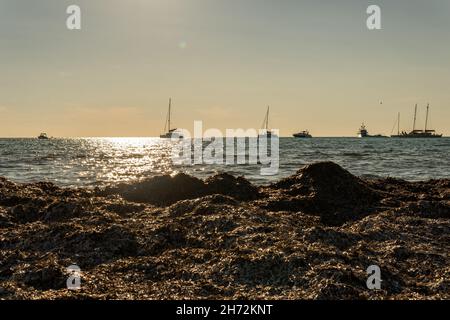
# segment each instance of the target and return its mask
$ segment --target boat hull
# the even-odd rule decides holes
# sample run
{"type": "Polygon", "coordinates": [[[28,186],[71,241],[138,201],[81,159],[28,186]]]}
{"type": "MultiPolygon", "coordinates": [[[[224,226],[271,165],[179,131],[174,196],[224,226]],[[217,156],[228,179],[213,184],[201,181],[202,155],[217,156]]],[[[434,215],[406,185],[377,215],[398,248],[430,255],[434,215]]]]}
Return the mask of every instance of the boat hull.
{"type": "Polygon", "coordinates": [[[265,133],[257,135],[259,136],[257,137],[265,138],[278,137],[277,134],[274,133],[270,131],[266,131],[265,133]]]}
{"type": "Polygon", "coordinates": [[[298,138],[312,138],[312,136],[310,135],[304,135],[298,134],[294,134],[293,137],[298,138]]]}
{"type": "Polygon", "coordinates": [[[312,138],[312,135],[308,132],[310,131],[304,130],[306,131],[303,131],[296,133],[293,134],[293,137],[298,138],[312,138]]]}
{"type": "Polygon", "coordinates": [[[434,138],[442,138],[443,135],[442,134],[440,135],[394,135],[390,137],[395,138],[407,138],[412,139],[417,138],[421,139],[434,138]]]}
{"type": "Polygon", "coordinates": [[[177,133],[167,133],[159,136],[161,137],[159,138],[164,139],[183,139],[185,138],[181,135],[177,133]]]}
{"type": "Polygon", "coordinates": [[[388,138],[388,136],[378,135],[370,135],[362,136],[360,135],[357,137],[362,138],[388,138]]]}

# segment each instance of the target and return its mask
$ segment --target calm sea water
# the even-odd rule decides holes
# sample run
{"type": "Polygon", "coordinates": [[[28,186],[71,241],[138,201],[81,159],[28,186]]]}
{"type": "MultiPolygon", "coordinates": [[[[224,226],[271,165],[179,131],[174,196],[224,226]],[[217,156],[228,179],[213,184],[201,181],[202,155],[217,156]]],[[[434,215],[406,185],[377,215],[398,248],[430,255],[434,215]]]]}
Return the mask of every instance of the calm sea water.
{"type": "Polygon", "coordinates": [[[450,138],[434,139],[396,139],[320,138],[306,139],[280,138],[280,166],[278,176],[260,176],[260,165],[214,165],[174,166],[171,161],[172,145],[170,141],[165,141],[155,138],[90,138],[88,139],[53,139],[49,140],[25,139],[0,139],[0,175],[18,182],[50,181],[62,186],[87,186],[102,185],[122,181],[130,181],[165,173],[185,172],[201,178],[225,171],[235,175],[241,175],[258,184],[265,184],[293,174],[303,165],[318,161],[334,161],[356,175],[364,177],[382,177],[391,176],[413,181],[435,178],[450,178],[450,138]]]}

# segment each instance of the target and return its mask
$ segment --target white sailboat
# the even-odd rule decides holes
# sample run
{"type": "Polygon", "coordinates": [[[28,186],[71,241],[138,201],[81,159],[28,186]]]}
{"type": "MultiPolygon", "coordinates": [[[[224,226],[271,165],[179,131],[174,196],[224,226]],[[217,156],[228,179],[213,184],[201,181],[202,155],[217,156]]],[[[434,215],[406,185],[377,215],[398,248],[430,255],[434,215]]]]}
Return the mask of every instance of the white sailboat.
{"type": "Polygon", "coordinates": [[[276,136],[276,134],[269,129],[269,118],[270,106],[268,106],[267,109],[265,117],[263,121],[262,127],[263,133],[258,135],[261,137],[269,137],[276,136]]]}
{"type": "Polygon", "coordinates": [[[177,128],[171,129],[171,97],[169,100],[169,104],[168,111],[165,124],[164,131],[165,133],[160,135],[160,138],[167,139],[173,139],[171,138],[178,139],[182,139],[184,138],[182,134],[179,132],[176,131],[178,130],[177,128]]]}

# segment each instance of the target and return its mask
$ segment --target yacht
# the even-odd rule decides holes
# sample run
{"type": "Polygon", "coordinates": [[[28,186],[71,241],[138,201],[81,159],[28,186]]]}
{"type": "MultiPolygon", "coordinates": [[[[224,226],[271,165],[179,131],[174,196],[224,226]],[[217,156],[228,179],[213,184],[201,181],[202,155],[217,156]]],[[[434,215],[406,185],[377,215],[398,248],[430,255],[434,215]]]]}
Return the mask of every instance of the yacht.
{"type": "Polygon", "coordinates": [[[177,128],[171,129],[171,99],[169,99],[169,104],[167,116],[165,124],[164,132],[166,133],[160,135],[160,138],[167,139],[182,139],[184,138],[182,134],[176,130],[178,130],[177,128]]]}
{"type": "Polygon", "coordinates": [[[41,133],[38,137],[38,139],[43,140],[47,140],[49,139],[46,133],[41,133]]]}
{"type": "Polygon", "coordinates": [[[397,134],[395,135],[391,135],[391,137],[396,138],[440,138],[444,135],[440,134],[436,134],[435,130],[428,129],[428,125],[429,111],[430,106],[428,103],[427,107],[425,125],[424,130],[416,129],[417,109],[417,103],[415,106],[414,118],[413,123],[413,127],[412,131],[408,133],[404,131],[400,132],[400,113],[398,114],[397,125],[397,134]]]}
{"type": "Polygon", "coordinates": [[[368,138],[366,137],[373,138],[384,138],[387,137],[380,134],[374,135],[370,135],[368,132],[367,128],[366,128],[364,123],[363,123],[360,128],[358,132],[358,137],[363,138],[368,138]]]}
{"type": "Polygon", "coordinates": [[[312,136],[309,132],[308,130],[306,130],[299,132],[292,135],[296,138],[312,138],[312,136]]]}

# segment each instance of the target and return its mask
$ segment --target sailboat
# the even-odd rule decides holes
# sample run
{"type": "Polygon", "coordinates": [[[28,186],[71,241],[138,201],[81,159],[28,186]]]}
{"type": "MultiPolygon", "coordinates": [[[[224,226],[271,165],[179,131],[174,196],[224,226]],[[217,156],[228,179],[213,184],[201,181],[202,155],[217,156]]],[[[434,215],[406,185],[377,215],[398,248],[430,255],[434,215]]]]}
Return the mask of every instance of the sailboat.
{"type": "Polygon", "coordinates": [[[441,138],[443,134],[437,134],[436,135],[435,130],[428,129],[428,125],[429,111],[430,106],[428,103],[427,108],[426,117],[424,130],[416,129],[417,109],[417,103],[415,106],[414,118],[413,123],[413,127],[412,131],[408,133],[404,131],[400,132],[400,112],[398,115],[398,126],[397,135],[393,135],[390,137],[399,138],[441,138]]]}
{"type": "Polygon", "coordinates": [[[397,134],[395,135],[391,135],[392,138],[397,138],[401,137],[404,133],[403,131],[401,134],[400,129],[400,112],[398,113],[397,122],[397,134]]]}
{"type": "Polygon", "coordinates": [[[268,106],[267,109],[265,117],[263,121],[262,128],[263,133],[258,135],[261,137],[269,137],[276,136],[276,134],[269,129],[269,116],[270,106],[268,106]]]}
{"type": "Polygon", "coordinates": [[[172,139],[170,138],[179,139],[183,139],[183,135],[179,132],[177,132],[177,128],[171,129],[171,97],[169,100],[169,104],[168,111],[165,124],[164,131],[165,133],[159,136],[162,138],[167,139],[165,138],[172,139]]]}

